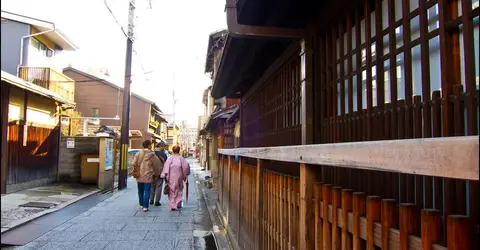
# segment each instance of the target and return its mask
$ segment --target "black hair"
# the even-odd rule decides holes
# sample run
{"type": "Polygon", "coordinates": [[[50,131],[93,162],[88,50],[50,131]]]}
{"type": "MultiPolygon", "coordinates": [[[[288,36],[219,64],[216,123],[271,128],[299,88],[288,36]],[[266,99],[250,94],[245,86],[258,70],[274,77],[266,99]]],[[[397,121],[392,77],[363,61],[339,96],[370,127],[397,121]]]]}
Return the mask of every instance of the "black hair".
{"type": "Polygon", "coordinates": [[[150,147],[152,143],[150,140],[145,140],[142,144],[143,147],[146,148],[150,147]]]}

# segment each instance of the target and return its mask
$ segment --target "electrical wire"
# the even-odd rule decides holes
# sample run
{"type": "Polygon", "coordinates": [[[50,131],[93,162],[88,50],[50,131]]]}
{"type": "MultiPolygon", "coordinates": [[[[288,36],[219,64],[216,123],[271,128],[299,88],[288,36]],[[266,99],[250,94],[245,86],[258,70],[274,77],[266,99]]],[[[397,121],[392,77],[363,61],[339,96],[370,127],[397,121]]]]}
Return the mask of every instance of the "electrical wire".
{"type": "MultiPolygon", "coordinates": [[[[125,37],[131,40],[132,42],[133,43],[135,39],[134,38],[133,36],[129,36],[127,32],[125,31],[124,27],[120,23],[111,9],[107,2],[107,0],[104,0],[104,4],[111,15],[117,24],[120,28],[125,37]]],[[[135,49],[132,49],[132,53],[133,52],[137,55],[142,71],[145,71],[141,58],[138,53],[135,49]]],[[[151,1],[149,1],[150,7],[151,10],[151,1]]],[[[131,75],[127,77],[130,77],[134,74],[131,75]]]]}

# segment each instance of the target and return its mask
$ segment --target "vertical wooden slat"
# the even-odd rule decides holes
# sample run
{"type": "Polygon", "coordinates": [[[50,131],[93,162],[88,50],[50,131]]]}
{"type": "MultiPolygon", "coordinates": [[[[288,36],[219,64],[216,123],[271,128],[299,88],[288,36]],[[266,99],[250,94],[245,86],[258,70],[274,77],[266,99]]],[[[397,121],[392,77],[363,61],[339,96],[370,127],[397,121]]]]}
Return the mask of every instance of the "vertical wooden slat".
{"type": "Polygon", "coordinates": [[[452,117],[452,113],[449,94],[453,94],[453,86],[461,81],[457,78],[459,75],[459,64],[455,59],[454,55],[458,49],[454,40],[454,36],[449,33],[446,28],[446,23],[452,20],[453,10],[452,12],[451,6],[455,6],[456,1],[452,4],[447,0],[438,0],[439,10],[439,33],[440,39],[441,71],[441,88],[443,100],[442,113],[443,122],[442,120],[443,136],[450,136],[453,130],[452,117]]]}
{"type": "Polygon", "coordinates": [[[310,222],[315,219],[312,218],[313,212],[312,200],[314,192],[315,182],[315,170],[313,166],[305,164],[300,164],[300,201],[299,236],[300,236],[299,243],[299,249],[314,249],[315,245],[314,241],[313,236],[312,228],[309,227],[310,222]]]}
{"type": "Polygon", "coordinates": [[[332,237],[331,239],[332,231],[328,218],[329,203],[331,202],[332,196],[331,198],[332,193],[330,184],[324,184],[323,187],[322,197],[323,199],[323,234],[324,250],[331,250],[332,248],[332,237]]]}
{"type": "Polygon", "coordinates": [[[415,204],[408,203],[404,203],[399,205],[399,228],[400,232],[399,237],[399,250],[408,250],[408,236],[413,234],[417,234],[417,217],[415,204]]]}
{"type": "Polygon", "coordinates": [[[323,226],[321,223],[322,221],[320,211],[321,211],[320,207],[320,203],[322,198],[322,184],[320,183],[316,183],[315,186],[315,190],[314,195],[315,199],[315,203],[314,207],[315,211],[315,250],[319,250],[323,249],[323,226]]]}
{"type": "MultiPolygon", "coordinates": [[[[384,110],[385,100],[385,84],[384,73],[383,46],[384,48],[383,39],[383,32],[382,9],[382,0],[375,0],[375,23],[376,45],[375,49],[376,61],[376,72],[377,102],[377,106],[381,109],[379,110],[384,110]]],[[[385,133],[383,124],[384,124],[384,115],[379,115],[378,122],[380,126],[375,129],[376,139],[384,139],[385,133]]]]}
{"type": "Polygon", "coordinates": [[[341,195],[342,195],[341,199],[342,201],[341,205],[342,211],[342,235],[341,239],[342,239],[341,249],[345,250],[350,249],[352,249],[352,237],[348,229],[348,215],[352,210],[352,198],[353,190],[349,189],[343,189],[341,195]]]}
{"type": "Polygon", "coordinates": [[[390,249],[389,243],[390,239],[389,234],[389,229],[392,228],[397,227],[398,223],[398,210],[397,205],[395,200],[391,199],[383,199],[381,202],[381,217],[382,231],[381,235],[382,241],[382,249],[390,249]]]}
{"type": "Polygon", "coordinates": [[[423,209],[421,215],[421,232],[422,250],[428,250],[432,249],[432,244],[436,243],[440,240],[441,234],[441,214],[439,210],[429,209],[423,209]]]}
{"type": "Polygon", "coordinates": [[[467,94],[466,106],[467,108],[467,135],[478,135],[477,126],[477,104],[475,101],[473,94],[476,90],[475,70],[474,39],[473,24],[471,14],[472,4],[472,0],[462,0],[462,8],[463,36],[463,47],[464,55],[462,55],[464,60],[464,77],[465,87],[467,94]]]}
{"type": "Polygon", "coordinates": [[[264,174],[263,169],[264,165],[264,161],[260,159],[257,159],[256,176],[256,196],[255,194],[256,203],[255,201],[256,207],[256,218],[255,223],[256,231],[255,229],[256,234],[256,238],[255,243],[256,249],[259,250],[263,249],[262,244],[263,246],[263,223],[264,219],[263,214],[263,183],[264,185],[263,179],[264,174]]]}
{"type": "MultiPolygon", "coordinates": [[[[375,250],[374,233],[374,223],[381,221],[382,225],[382,240],[383,238],[383,225],[384,221],[381,217],[381,201],[379,196],[368,196],[366,203],[367,225],[367,245],[366,250],[375,250]]],[[[391,216],[390,218],[388,213],[392,211],[386,211],[385,225],[388,227],[391,227],[390,221],[392,218],[391,216]]]]}
{"type": "Polygon", "coordinates": [[[336,186],[332,188],[332,250],[341,249],[341,231],[338,224],[338,217],[342,215],[338,215],[338,210],[341,206],[341,187],[336,186]]]}
{"type": "MultiPolygon", "coordinates": [[[[395,19],[395,0],[388,0],[388,11],[389,33],[389,61],[390,65],[389,69],[390,75],[389,73],[390,87],[390,96],[392,107],[395,110],[397,106],[397,77],[396,56],[396,52],[395,54],[396,46],[395,19]]],[[[391,122],[391,127],[392,135],[391,139],[396,139],[398,134],[397,129],[397,117],[394,115],[392,115],[391,122]]]]}
{"type": "Polygon", "coordinates": [[[366,99],[367,109],[366,128],[365,132],[366,140],[371,140],[372,136],[372,127],[371,120],[373,105],[372,73],[371,68],[372,70],[372,64],[371,59],[372,55],[371,42],[370,44],[371,38],[371,13],[370,0],[364,0],[364,9],[365,31],[365,37],[366,45],[365,43],[366,57],[366,87],[367,97],[366,99]]]}
{"type": "Polygon", "coordinates": [[[301,120],[301,144],[312,144],[314,141],[314,123],[313,119],[314,117],[314,113],[313,106],[314,108],[313,83],[313,73],[314,69],[313,62],[313,37],[309,34],[301,43],[301,50],[300,57],[302,58],[301,63],[301,68],[302,68],[300,77],[301,81],[301,120]]]}
{"type": "Polygon", "coordinates": [[[467,250],[472,249],[470,244],[471,242],[471,236],[472,230],[471,223],[469,217],[461,215],[450,215],[447,219],[447,246],[448,250],[467,250]]]}
{"type": "MultiPolygon", "coordinates": [[[[428,25],[427,10],[426,6],[427,0],[419,0],[419,13],[420,35],[421,62],[422,98],[424,103],[428,103],[430,100],[431,91],[430,84],[430,54],[429,41],[427,36],[428,30],[428,25]]],[[[423,136],[427,138],[431,137],[431,113],[429,108],[423,108],[424,125],[423,128],[423,136]]]]}
{"type": "Polygon", "coordinates": [[[348,77],[348,109],[349,119],[350,117],[348,124],[348,141],[352,141],[353,139],[353,124],[352,126],[353,119],[352,121],[354,111],[353,108],[353,80],[352,76],[353,72],[353,68],[352,47],[352,13],[348,13],[347,16],[346,21],[347,33],[347,51],[348,59],[347,57],[348,67],[348,73],[347,71],[348,77]]]}
{"type": "MultiPolygon", "coordinates": [[[[356,79],[357,88],[356,86],[357,94],[357,114],[361,115],[361,110],[363,109],[362,92],[363,85],[362,84],[362,69],[361,71],[362,64],[361,41],[361,19],[360,8],[355,8],[355,18],[356,52],[356,68],[357,76],[356,74],[357,81],[356,79]]],[[[361,131],[363,131],[363,125],[360,121],[357,132],[357,140],[361,140],[361,131]]]]}
{"type": "Polygon", "coordinates": [[[238,201],[237,208],[238,206],[237,231],[237,241],[240,242],[241,242],[242,238],[241,237],[241,231],[242,212],[242,196],[241,187],[244,185],[241,185],[242,181],[243,163],[244,160],[243,157],[239,157],[239,161],[238,168],[239,169],[238,174],[238,183],[237,181],[238,188],[238,194],[237,192],[238,197],[238,201]]]}
{"type": "Polygon", "coordinates": [[[288,192],[287,197],[288,195],[288,248],[292,250],[293,231],[294,230],[293,225],[293,214],[292,195],[292,186],[293,186],[292,182],[292,178],[289,177],[287,182],[288,192]]]}
{"type": "Polygon", "coordinates": [[[228,159],[228,167],[229,171],[228,182],[228,196],[227,209],[226,214],[227,212],[227,223],[230,223],[231,215],[232,211],[231,206],[233,204],[232,199],[232,164],[233,166],[231,157],[229,154],[228,159]]]}
{"type": "MultiPolygon", "coordinates": [[[[362,192],[357,192],[353,193],[353,249],[356,250],[361,250],[365,249],[365,245],[364,245],[360,236],[360,217],[365,216],[366,212],[366,199],[365,201],[366,194],[362,192]]],[[[368,229],[367,231],[367,240],[368,238],[368,229]]],[[[381,211],[377,211],[379,216],[380,212],[381,211]]],[[[367,221],[369,217],[367,213],[367,221]]]]}

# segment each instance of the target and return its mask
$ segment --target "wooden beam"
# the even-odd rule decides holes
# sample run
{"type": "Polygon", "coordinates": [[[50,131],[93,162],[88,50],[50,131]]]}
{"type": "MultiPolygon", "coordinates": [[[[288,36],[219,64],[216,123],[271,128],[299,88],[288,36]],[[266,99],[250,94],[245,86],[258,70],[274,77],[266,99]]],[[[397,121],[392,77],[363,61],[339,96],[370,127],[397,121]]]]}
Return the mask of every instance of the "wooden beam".
{"type": "Polygon", "coordinates": [[[225,149],[218,150],[220,154],[231,155],[237,155],[252,158],[319,165],[323,165],[392,172],[473,180],[479,180],[479,154],[478,156],[479,146],[478,136],[463,136],[459,137],[452,137],[421,139],[395,140],[383,141],[325,144],[273,147],[225,149]]]}
{"type": "Polygon", "coordinates": [[[315,169],[313,166],[305,164],[300,164],[300,188],[299,221],[299,249],[315,249],[314,228],[310,227],[311,222],[315,220],[314,215],[314,209],[313,202],[315,182],[316,177],[315,174],[315,169]]]}

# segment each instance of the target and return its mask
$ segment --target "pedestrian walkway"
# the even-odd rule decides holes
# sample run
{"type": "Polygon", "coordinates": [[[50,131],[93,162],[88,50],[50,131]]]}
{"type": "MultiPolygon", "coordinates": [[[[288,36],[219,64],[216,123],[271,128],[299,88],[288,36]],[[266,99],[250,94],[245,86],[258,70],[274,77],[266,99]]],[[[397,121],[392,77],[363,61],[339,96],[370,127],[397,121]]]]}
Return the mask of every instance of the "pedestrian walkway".
{"type": "Polygon", "coordinates": [[[44,215],[58,210],[72,203],[96,193],[100,190],[95,187],[78,184],[58,184],[56,185],[46,186],[29,189],[1,196],[1,232],[3,233],[20,225],[44,215]],[[22,207],[28,203],[31,203],[24,207],[22,207]]]}
{"type": "Polygon", "coordinates": [[[149,212],[143,212],[138,205],[138,200],[136,182],[132,177],[128,181],[128,188],[117,193],[94,207],[59,226],[26,245],[15,249],[46,249],[50,250],[63,249],[110,249],[114,250],[129,249],[192,249],[193,245],[194,215],[198,205],[196,187],[193,175],[189,175],[189,201],[184,201],[184,207],[179,211],[169,211],[167,199],[163,194],[161,200],[162,206],[158,207],[151,206],[149,212]]]}

